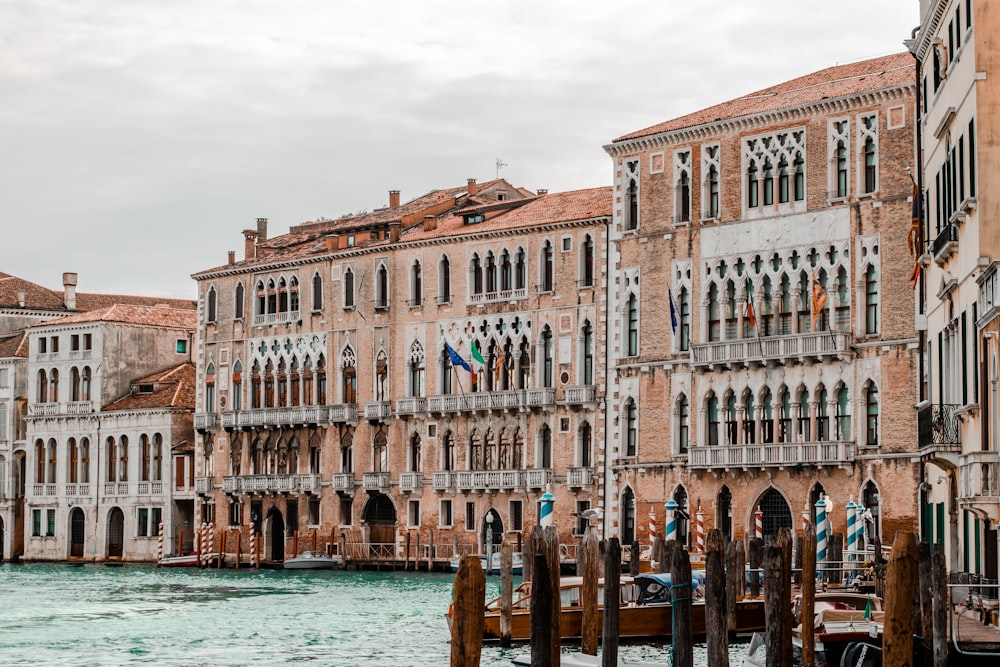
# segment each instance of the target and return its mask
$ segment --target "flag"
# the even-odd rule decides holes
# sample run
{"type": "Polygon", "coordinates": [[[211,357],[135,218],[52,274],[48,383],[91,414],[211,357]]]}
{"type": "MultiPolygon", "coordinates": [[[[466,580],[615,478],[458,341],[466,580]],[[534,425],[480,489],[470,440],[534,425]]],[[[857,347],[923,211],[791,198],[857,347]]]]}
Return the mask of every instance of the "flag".
{"type": "Polygon", "coordinates": [[[495,383],[499,383],[501,374],[503,372],[503,368],[506,360],[505,352],[501,351],[497,359],[495,364],[494,371],[495,383]]]}
{"type": "Polygon", "coordinates": [[[671,325],[673,334],[676,335],[678,323],[676,309],[672,293],[673,292],[668,290],[671,325]]]}
{"type": "Polygon", "coordinates": [[[918,258],[914,263],[913,271],[912,271],[910,280],[911,284],[911,289],[916,289],[920,277],[921,271],[921,265],[918,258]]]}
{"type": "Polygon", "coordinates": [[[746,281],[747,302],[746,307],[746,317],[751,327],[756,327],[757,323],[753,301],[753,289],[751,281],[748,277],[746,281]]]}
{"type": "Polygon", "coordinates": [[[827,296],[825,291],[819,281],[817,277],[813,274],[812,283],[812,317],[813,321],[817,320],[820,316],[827,303],[827,296]]]}
{"type": "Polygon", "coordinates": [[[479,362],[481,365],[485,366],[485,361],[478,347],[477,343],[474,339],[471,344],[471,353],[472,359],[479,362]]]}
{"type": "Polygon", "coordinates": [[[445,344],[446,350],[453,366],[461,367],[471,373],[473,383],[477,381],[476,373],[472,368],[469,363],[465,361],[459,353],[446,342],[445,344]]]}
{"type": "Polygon", "coordinates": [[[911,225],[907,239],[910,254],[912,258],[918,258],[919,233],[921,218],[921,193],[915,181],[914,180],[912,190],[911,225]]]}

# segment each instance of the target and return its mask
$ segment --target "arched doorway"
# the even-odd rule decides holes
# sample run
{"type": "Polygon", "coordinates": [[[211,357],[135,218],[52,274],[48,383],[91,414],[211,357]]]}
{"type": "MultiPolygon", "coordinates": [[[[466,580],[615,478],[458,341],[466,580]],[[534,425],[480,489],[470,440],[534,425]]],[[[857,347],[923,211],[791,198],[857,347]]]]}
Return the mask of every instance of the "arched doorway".
{"type": "Polygon", "coordinates": [[[481,529],[481,540],[484,547],[483,552],[488,554],[498,550],[503,541],[504,533],[504,529],[503,522],[499,514],[495,509],[492,508],[485,514],[481,529]]]}
{"type": "Polygon", "coordinates": [[[635,497],[631,487],[627,487],[621,496],[620,507],[620,514],[621,518],[620,529],[622,544],[631,544],[635,539],[635,497]]]}
{"type": "Polygon", "coordinates": [[[267,514],[265,526],[265,542],[269,548],[270,560],[273,562],[282,562],[285,558],[285,525],[281,512],[273,507],[267,514]]]}
{"type": "Polygon", "coordinates": [[[727,485],[724,485],[718,494],[717,509],[718,514],[717,519],[717,524],[724,535],[728,539],[732,539],[732,495],[730,490],[727,485]]]}
{"type": "Polygon", "coordinates": [[[70,558],[82,558],[84,554],[85,534],[85,518],[83,510],[77,506],[71,511],[70,518],[70,558]]]}
{"type": "Polygon", "coordinates": [[[124,534],[124,516],[121,509],[115,507],[110,510],[108,517],[108,539],[107,554],[108,558],[119,559],[123,556],[124,534]]]}
{"type": "MultiPolygon", "coordinates": [[[[776,535],[779,528],[786,527],[792,529],[792,516],[788,505],[783,496],[775,488],[769,488],[761,498],[759,505],[763,513],[763,537],[776,535]]],[[[755,529],[753,525],[755,519],[751,511],[751,535],[755,529]]]]}
{"type": "Polygon", "coordinates": [[[387,545],[394,545],[396,540],[396,510],[390,498],[384,494],[378,494],[369,499],[364,510],[363,519],[369,530],[369,542],[373,556],[395,554],[394,548],[387,548],[387,545]]]}
{"type": "Polygon", "coordinates": [[[688,499],[686,489],[682,486],[678,486],[673,495],[673,499],[677,504],[677,508],[674,515],[676,526],[678,543],[682,545],[689,545],[690,533],[690,511],[688,507],[688,499]]]}

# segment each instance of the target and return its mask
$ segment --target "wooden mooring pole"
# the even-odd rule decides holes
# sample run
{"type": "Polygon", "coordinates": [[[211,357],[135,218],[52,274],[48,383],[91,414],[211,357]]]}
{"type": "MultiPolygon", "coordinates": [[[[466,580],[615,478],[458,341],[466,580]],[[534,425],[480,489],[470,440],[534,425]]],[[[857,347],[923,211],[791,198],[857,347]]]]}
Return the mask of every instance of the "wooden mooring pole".
{"type": "Polygon", "coordinates": [[[606,541],[605,561],[604,614],[602,637],[602,667],[617,667],[618,663],[619,635],[620,589],[621,561],[621,547],[618,538],[613,537],[606,541]]]}
{"type": "Polygon", "coordinates": [[[558,667],[558,655],[560,640],[557,629],[553,627],[551,621],[553,614],[560,612],[559,594],[558,587],[553,591],[549,560],[545,542],[545,536],[542,527],[537,525],[533,528],[529,543],[533,561],[532,565],[533,575],[530,603],[530,625],[531,663],[533,667],[558,667]],[[553,662],[554,656],[557,661],[553,662]]]}
{"type": "Polygon", "coordinates": [[[505,539],[501,546],[500,555],[500,646],[506,648],[511,646],[512,616],[512,601],[513,583],[512,564],[513,550],[512,545],[505,539]]]}
{"type": "Polygon", "coordinates": [[[781,586],[780,623],[782,630],[782,651],[781,664],[786,667],[792,667],[793,656],[791,631],[793,619],[793,613],[791,599],[792,547],[791,530],[787,527],[780,527],[777,534],[777,545],[782,549],[782,571],[780,579],[781,586]]]}
{"type": "Polygon", "coordinates": [[[561,606],[560,589],[561,573],[560,546],[558,528],[554,525],[545,526],[543,531],[544,547],[548,568],[549,583],[552,599],[549,621],[552,633],[551,642],[551,665],[556,666],[560,665],[561,633],[561,606]]]}
{"type": "Polygon", "coordinates": [[[450,667],[479,667],[480,663],[485,616],[485,598],[486,578],[479,559],[473,556],[462,557],[454,583],[454,613],[452,622],[450,667]]]}
{"type": "Polygon", "coordinates": [[[693,667],[693,636],[691,618],[693,591],[691,584],[691,566],[689,553],[684,547],[679,545],[673,550],[671,564],[671,603],[672,633],[671,639],[673,658],[672,663],[673,667],[693,667]]]}
{"type": "MultiPolygon", "coordinates": [[[[811,520],[804,525],[802,556],[801,564],[802,570],[801,585],[802,607],[801,617],[805,619],[814,618],[815,612],[816,572],[816,547],[815,526],[811,520]]],[[[802,624],[802,667],[813,667],[815,660],[815,625],[807,622],[802,624]]]]}
{"type": "Polygon", "coordinates": [[[706,544],[705,563],[706,567],[705,616],[707,657],[708,667],[729,667],[728,645],[729,635],[727,595],[728,581],[725,569],[726,541],[720,529],[711,529],[708,534],[706,544]]]}
{"type": "Polygon", "coordinates": [[[784,574],[782,548],[776,544],[770,544],[764,548],[764,598],[766,631],[765,644],[768,667],[792,667],[783,662],[784,655],[783,644],[785,633],[782,625],[783,611],[782,607],[783,603],[782,578],[784,574]]]}
{"type": "Polygon", "coordinates": [[[912,663],[914,623],[914,604],[917,597],[918,558],[917,540],[913,533],[897,532],[894,538],[886,575],[885,618],[883,633],[883,667],[909,667],[912,663]]]}
{"type": "Polygon", "coordinates": [[[582,568],[581,605],[582,609],[581,630],[581,653],[597,656],[598,642],[600,632],[599,621],[598,587],[599,573],[599,541],[595,530],[588,526],[582,541],[578,557],[579,564],[582,568]]]}
{"type": "Polygon", "coordinates": [[[945,667],[948,661],[948,624],[950,609],[950,602],[948,584],[948,577],[945,560],[944,548],[942,544],[934,544],[931,548],[932,608],[933,620],[932,625],[933,641],[933,667],[945,667]]]}
{"type": "Polygon", "coordinates": [[[750,595],[754,598],[758,598],[760,594],[760,570],[762,563],[762,550],[763,544],[761,538],[753,538],[749,540],[748,551],[748,556],[750,572],[750,595]]]}

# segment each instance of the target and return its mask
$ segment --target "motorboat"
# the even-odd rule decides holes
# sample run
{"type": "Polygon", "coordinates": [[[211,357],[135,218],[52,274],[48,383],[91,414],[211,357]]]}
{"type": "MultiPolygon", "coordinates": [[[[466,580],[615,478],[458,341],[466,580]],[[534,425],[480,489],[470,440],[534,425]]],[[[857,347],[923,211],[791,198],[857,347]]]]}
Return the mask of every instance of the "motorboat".
{"type": "MultiPolygon", "coordinates": [[[[669,574],[656,574],[646,573],[635,577],[623,576],[620,581],[619,635],[623,638],[661,637],[672,634],[671,580],[669,574]]],[[[575,639],[581,637],[583,577],[561,577],[560,584],[561,616],[560,631],[563,639],[575,639]]],[[[514,589],[512,598],[511,639],[517,641],[530,640],[530,612],[531,582],[525,582],[514,589]]],[[[736,603],[737,627],[732,631],[746,633],[764,629],[764,606],[762,600],[743,600],[736,603]]],[[[704,571],[693,571],[692,584],[695,593],[691,619],[693,635],[705,635],[705,601],[698,599],[697,593],[704,585],[704,571]]],[[[500,599],[496,598],[487,603],[484,624],[484,641],[500,640],[500,599]]],[[[598,581],[598,603],[599,629],[603,623],[603,580],[598,581]]]]}
{"type": "Polygon", "coordinates": [[[158,561],[159,567],[199,567],[203,565],[213,567],[217,565],[219,557],[219,553],[206,554],[190,553],[190,554],[174,556],[165,556],[158,561]]]}
{"type": "Polygon", "coordinates": [[[326,569],[339,569],[341,566],[341,561],[339,557],[326,554],[324,550],[307,550],[302,552],[299,556],[284,560],[284,569],[289,570],[326,569]]]}
{"type": "MultiPolygon", "coordinates": [[[[602,658],[598,656],[594,656],[578,652],[573,652],[560,655],[560,667],[600,667],[602,664],[602,658]]],[[[668,663],[660,663],[638,662],[630,661],[619,658],[618,663],[618,667],[669,667],[668,663]]],[[[513,665],[531,666],[531,656],[530,651],[526,651],[515,656],[512,660],[513,665]]]]}
{"type": "MultiPolygon", "coordinates": [[[[500,574],[501,553],[497,552],[492,552],[490,560],[490,565],[487,567],[487,557],[484,555],[477,556],[484,570],[488,574],[500,574]]],[[[513,552],[512,557],[512,574],[520,577],[523,573],[523,556],[522,552],[513,552]]],[[[457,572],[459,568],[462,556],[454,556],[449,561],[451,572],[457,572]]]]}
{"type": "MultiPolygon", "coordinates": [[[[816,594],[813,623],[815,660],[818,665],[839,665],[846,647],[850,644],[857,643],[880,647],[883,633],[884,615],[882,599],[872,594],[832,591],[816,594]]],[[[801,656],[803,623],[807,620],[802,618],[801,597],[797,597],[793,606],[794,626],[792,630],[793,650],[801,656]]]]}

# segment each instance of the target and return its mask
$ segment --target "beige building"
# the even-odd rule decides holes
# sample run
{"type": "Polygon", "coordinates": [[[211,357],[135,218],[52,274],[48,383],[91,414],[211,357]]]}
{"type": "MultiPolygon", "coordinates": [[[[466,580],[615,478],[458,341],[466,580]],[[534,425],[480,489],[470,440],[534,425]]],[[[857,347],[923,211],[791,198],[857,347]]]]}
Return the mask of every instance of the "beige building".
{"type": "Polygon", "coordinates": [[[832,532],[845,533],[847,503],[861,503],[871,514],[867,532],[890,538],[898,530],[916,530],[919,520],[916,490],[920,482],[915,414],[917,342],[906,238],[910,226],[915,87],[914,62],[907,53],[826,69],[626,135],[605,147],[614,164],[615,209],[611,235],[609,295],[608,409],[615,414],[606,447],[608,532],[645,541],[647,516],[653,514],[662,533],[665,503],[673,499],[691,518],[679,521],[679,538],[694,541],[694,523],[700,508],[706,530],[716,527],[736,538],[754,534],[757,508],[763,512],[763,534],[772,534],[783,525],[800,531],[803,509],[812,513],[821,494],[831,499],[832,532]]]}
{"type": "Polygon", "coordinates": [[[264,559],[278,561],[293,553],[293,545],[344,539],[356,557],[400,558],[405,544],[436,544],[435,557],[446,558],[456,551],[482,552],[488,540],[519,542],[538,517],[538,498],[550,486],[559,499],[556,510],[567,541],[578,526],[570,513],[602,504],[605,377],[599,351],[604,349],[606,257],[611,208],[611,188],[551,194],[530,192],[499,179],[481,185],[470,179],[465,187],[435,191],[406,203],[392,190],[387,208],[351,217],[296,225],[286,234],[269,239],[265,219],[245,233],[245,259],[195,274],[200,297],[196,484],[201,499],[198,519],[248,536],[250,523],[262,534],[264,559]]]}

